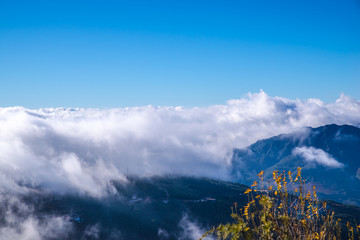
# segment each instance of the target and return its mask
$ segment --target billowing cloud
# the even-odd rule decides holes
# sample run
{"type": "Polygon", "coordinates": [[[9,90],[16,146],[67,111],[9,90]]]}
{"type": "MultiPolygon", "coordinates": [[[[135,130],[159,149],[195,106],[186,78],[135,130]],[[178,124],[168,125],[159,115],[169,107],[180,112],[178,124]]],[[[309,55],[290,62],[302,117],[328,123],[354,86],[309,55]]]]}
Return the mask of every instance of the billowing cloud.
{"type": "Polygon", "coordinates": [[[31,110],[19,107],[0,108],[0,180],[0,192],[10,192],[25,193],[29,186],[39,187],[58,193],[71,192],[89,195],[95,197],[101,197],[115,192],[112,181],[126,182],[125,174],[133,174],[143,176],[170,174],[181,174],[203,176],[227,179],[233,147],[244,147],[258,140],[279,134],[293,131],[305,126],[316,127],[330,123],[359,125],[360,121],[360,102],[343,95],[335,103],[325,103],[317,99],[295,100],[278,97],[271,97],[262,91],[236,100],[230,100],[226,104],[199,108],[165,107],[155,107],[151,106],[100,110],[96,109],[84,109],[52,108],[31,110]]]}
{"type": "Polygon", "coordinates": [[[344,164],[339,162],[330,155],[321,149],[319,149],[312,147],[297,147],[293,150],[293,154],[296,156],[301,156],[305,161],[310,162],[316,163],[323,166],[327,167],[336,168],[340,168],[344,167],[344,164]]]}

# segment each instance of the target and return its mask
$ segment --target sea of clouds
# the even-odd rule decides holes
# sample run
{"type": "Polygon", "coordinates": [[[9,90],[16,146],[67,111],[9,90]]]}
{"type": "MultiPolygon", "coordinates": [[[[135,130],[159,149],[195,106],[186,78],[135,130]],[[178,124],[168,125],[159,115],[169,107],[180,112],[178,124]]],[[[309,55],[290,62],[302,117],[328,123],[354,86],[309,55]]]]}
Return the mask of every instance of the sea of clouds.
{"type": "Polygon", "coordinates": [[[330,123],[360,125],[360,101],[342,95],[334,103],[325,103],[318,99],[297,100],[268,96],[265,92],[261,91],[240,99],[230,100],[224,105],[194,108],[145,106],[141,107],[110,109],[76,109],[62,108],[28,109],[21,107],[0,108],[0,192],[26,193],[30,187],[46,189],[60,194],[74,192],[95,197],[102,197],[115,192],[112,181],[126,182],[126,174],[142,176],[163,175],[173,174],[202,176],[225,179],[229,178],[228,172],[233,148],[244,147],[260,139],[267,138],[278,134],[290,132],[306,126],[316,127],[330,123]]]}
{"type": "MultiPolygon", "coordinates": [[[[233,148],[242,148],[260,139],[294,131],[306,126],[316,127],[327,124],[347,124],[359,126],[360,120],[360,102],[342,94],[334,103],[325,103],[318,99],[296,100],[268,96],[265,92],[261,91],[240,99],[230,100],[224,105],[188,108],[178,107],[157,107],[151,106],[110,109],[78,109],[62,108],[28,109],[21,107],[0,108],[0,218],[2,222],[0,229],[0,236],[9,239],[55,239],[66,238],[66,234],[72,231],[72,224],[62,216],[39,216],[35,209],[36,205],[22,200],[26,196],[43,192],[54,194],[75,194],[97,198],[102,198],[116,193],[114,181],[126,184],[126,175],[148,176],[177,174],[229,179],[229,169],[233,148]]],[[[314,156],[321,156],[324,161],[330,157],[325,153],[310,149],[297,149],[295,153],[307,157],[308,161],[313,161],[314,156]]],[[[193,226],[184,228],[184,236],[199,235],[196,227],[185,219],[179,226],[193,226]]],[[[97,231],[87,231],[94,237],[97,231]]]]}

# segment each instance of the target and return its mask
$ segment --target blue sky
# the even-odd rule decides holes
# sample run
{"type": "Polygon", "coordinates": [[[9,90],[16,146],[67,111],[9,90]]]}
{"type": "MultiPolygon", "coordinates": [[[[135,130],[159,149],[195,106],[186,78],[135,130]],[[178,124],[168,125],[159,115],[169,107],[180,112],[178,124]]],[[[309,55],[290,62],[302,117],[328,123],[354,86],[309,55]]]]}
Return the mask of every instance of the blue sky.
{"type": "Polygon", "coordinates": [[[189,107],[226,103],[227,99],[239,98],[248,92],[257,92],[262,88],[268,95],[302,99],[316,97],[328,102],[334,101],[342,93],[360,100],[360,0],[333,1],[329,0],[307,1],[209,1],[137,1],[16,1],[0,0],[0,107],[20,105],[30,108],[47,107],[94,107],[107,108],[146,105],[167,106],[179,105],[189,107]]]}

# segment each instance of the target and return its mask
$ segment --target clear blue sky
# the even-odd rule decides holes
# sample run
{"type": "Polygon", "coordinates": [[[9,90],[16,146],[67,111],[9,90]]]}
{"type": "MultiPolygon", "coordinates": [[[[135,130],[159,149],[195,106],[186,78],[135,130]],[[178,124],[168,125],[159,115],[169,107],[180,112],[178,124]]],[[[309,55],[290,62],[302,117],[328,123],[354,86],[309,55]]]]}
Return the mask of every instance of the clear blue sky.
{"type": "Polygon", "coordinates": [[[59,1],[33,1],[0,0],[0,103],[2,107],[20,105],[31,108],[46,107],[98,107],[103,108],[148,105],[161,105],[202,106],[225,103],[228,99],[239,98],[248,92],[258,92],[261,88],[270,95],[301,99],[316,97],[326,101],[333,101],[342,93],[360,100],[360,0],[354,0],[271,1],[267,0],[207,1],[188,0],[140,1],[136,0],[122,1],[59,1]]]}

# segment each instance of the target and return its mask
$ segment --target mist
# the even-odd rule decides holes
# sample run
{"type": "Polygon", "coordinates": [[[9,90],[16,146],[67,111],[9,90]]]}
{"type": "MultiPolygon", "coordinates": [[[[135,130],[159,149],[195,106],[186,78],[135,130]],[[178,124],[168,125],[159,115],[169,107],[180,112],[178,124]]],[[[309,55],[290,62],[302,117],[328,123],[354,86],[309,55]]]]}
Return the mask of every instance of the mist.
{"type": "Polygon", "coordinates": [[[230,100],[224,105],[216,105],[205,107],[184,108],[180,107],[158,107],[150,106],[110,109],[53,108],[35,109],[28,109],[21,107],[0,108],[0,192],[7,193],[26,194],[30,188],[39,188],[59,194],[68,193],[82,194],[98,198],[117,193],[112,182],[122,182],[126,184],[126,175],[134,175],[142,177],[168,175],[182,175],[201,176],[229,180],[229,168],[233,148],[245,147],[257,140],[296,130],[306,126],[315,127],[327,124],[349,124],[358,126],[360,122],[360,102],[342,94],[334,103],[325,103],[318,99],[296,100],[268,96],[265,92],[261,91],[239,99],[230,100]]]}

